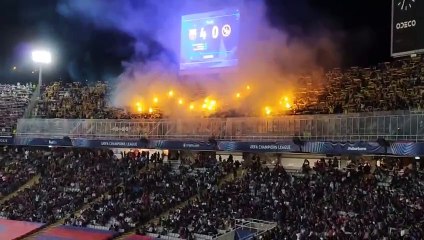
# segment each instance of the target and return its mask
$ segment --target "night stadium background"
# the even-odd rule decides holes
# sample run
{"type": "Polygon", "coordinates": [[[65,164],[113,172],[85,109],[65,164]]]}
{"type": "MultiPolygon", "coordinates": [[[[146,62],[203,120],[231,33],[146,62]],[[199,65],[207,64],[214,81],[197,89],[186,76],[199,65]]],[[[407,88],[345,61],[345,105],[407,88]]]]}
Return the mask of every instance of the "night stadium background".
{"type": "Polygon", "coordinates": [[[423,21],[424,3],[419,0],[395,0],[385,2],[329,1],[215,0],[206,1],[66,0],[26,1],[3,1],[0,5],[2,35],[0,45],[0,239],[78,240],[129,239],[208,239],[236,240],[327,239],[424,239],[424,94],[423,21]]]}

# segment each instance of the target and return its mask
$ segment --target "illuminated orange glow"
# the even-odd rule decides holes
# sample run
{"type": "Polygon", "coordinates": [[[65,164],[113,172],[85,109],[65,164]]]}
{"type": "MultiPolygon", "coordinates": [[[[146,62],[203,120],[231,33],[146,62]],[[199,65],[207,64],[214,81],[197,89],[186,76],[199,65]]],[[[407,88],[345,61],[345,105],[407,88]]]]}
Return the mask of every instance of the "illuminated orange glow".
{"type": "MultiPolygon", "coordinates": [[[[207,98],[205,98],[204,103],[202,105],[202,109],[210,111],[214,111],[215,110],[217,105],[217,101],[213,99],[207,98]]],[[[194,107],[193,108],[194,110],[194,107]]]]}
{"type": "Polygon", "coordinates": [[[272,114],[272,110],[271,107],[267,106],[266,108],[265,106],[265,114],[268,116],[272,114]]]}
{"type": "Polygon", "coordinates": [[[255,112],[260,115],[265,116],[273,116],[288,113],[298,107],[295,104],[297,95],[287,89],[275,89],[278,93],[271,92],[261,98],[253,91],[254,86],[245,83],[237,88],[233,89],[232,96],[222,96],[217,93],[209,93],[208,91],[204,97],[192,99],[196,96],[191,96],[183,91],[178,91],[166,85],[163,93],[159,88],[152,92],[146,92],[144,96],[140,95],[136,95],[131,98],[127,110],[135,114],[148,113],[152,114],[156,113],[160,113],[167,117],[172,117],[183,114],[187,114],[187,116],[209,116],[215,112],[222,110],[224,112],[229,108],[236,110],[240,107],[240,110],[247,108],[243,105],[248,103],[252,109],[246,109],[250,112],[255,112]]]}
{"type": "Polygon", "coordinates": [[[291,109],[291,104],[290,103],[286,103],[286,107],[287,109],[291,109]]]}

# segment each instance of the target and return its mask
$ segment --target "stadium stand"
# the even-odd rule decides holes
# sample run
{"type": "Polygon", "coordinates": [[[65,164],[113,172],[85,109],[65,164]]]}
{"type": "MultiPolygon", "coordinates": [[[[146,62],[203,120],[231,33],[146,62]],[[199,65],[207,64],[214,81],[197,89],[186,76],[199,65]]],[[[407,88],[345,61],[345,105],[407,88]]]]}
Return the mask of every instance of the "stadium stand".
{"type": "Polygon", "coordinates": [[[91,85],[87,85],[80,83],[67,83],[56,82],[51,85],[45,86],[42,89],[41,99],[34,110],[34,117],[41,118],[56,118],[79,119],[121,119],[144,118],[156,118],[160,117],[160,114],[133,114],[120,108],[111,107],[108,103],[108,94],[110,94],[110,86],[104,83],[99,82],[91,85]]]}
{"type": "Polygon", "coordinates": [[[303,76],[300,80],[300,87],[295,100],[294,111],[297,114],[304,114],[323,113],[327,114],[338,113],[368,112],[377,111],[410,110],[422,110],[424,107],[424,59],[422,55],[418,55],[417,57],[400,59],[391,62],[381,63],[376,66],[366,68],[354,67],[344,70],[338,69],[334,69],[327,72],[323,81],[320,77],[308,76],[303,76]]]}
{"type": "Polygon", "coordinates": [[[43,166],[45,161],[43,159],[43,153],[38,151],[33,151],[22,149],[4,148],[0,154],[0,199],[16,190],[23,185],[34,176],[36,175],[43,166]]]}
{"type": "Polygon", "coordinates": [[[273,169],[263,168],[259,163],[253,165],[242,179],[224,184],[222,188],[209,191],[187,205],[170,213],[166,218],[162,219],[159,226],[146,226],[140,233],[161,234],[169,232],[186,240],[191,233],[212,236],[232,228],[234,219],[258,218],[277,222],[279,226],[261,238],[264,239],[385,239],[399,239],[403,238],[414,239],[423,239],[424,210],[422,197],[424,193],[423,175],[406,171],[401,175],[380,168],[371,173],[366,165],[352,166],[346,171],[341,171],[325,165],[324,170],[312,175],[297,176],[289,175],[283,168],[278,166],[273,169]]]}
{"type": "Polygon", "coordinates": [[[155,217],[159,216],[166,209],[170,209],[196,195],[216,185],[218,180],[227,173],[222,165],[215,165],[209,168],[195,168],[188,166],[181,166],[177,169],[173,169],[170,165],[165,165],[158,163],[158,165],[126,181],[122,186],[119,186],[110,191],[108,195],[103,197],[100,201],[81,213],[79,217],[72,216],[65,221],[65,224],[70,225],[87,227],[97,229],[113,230],[117,232],[127,232],[155,217]]]}
{"type": "MultiPolygon", "coordinates": [[[[381,63],[370,68],[354,67],[345,70],[339,69],[334,69],[327,71],[324,77],[307,74],[299,76],[298,86],[293,98],[292,114],[313,114],[322,113],[326,114],[383,111],[406,110],[421,111],[424,107],[424,59],[421,54],[413,58],[398,59],[391,62],[381,63]]],[[[33,111],[33,117],[44,118],[93,119],[123,119],[146,118],[159,118],[163,117],[159,110],[152,114],[136,114],[119,108],[111,107],[108,103],[110,90],[108,85],[100,82],[92,85],[87,85],[80,83],[61,83],[57,82],[41,88],[41,100],[37,102],[36,106],[33,111]]],[[[0,85],[0,114],[5,120],[0,122],[0,135],[10,135],[15,127],[17,119],[21,118],[30,99],[33,89],[32,85],[0,85]]],[[[236,117],[241,114],[233,111],[225,111],[214,115],[221,117],[236,117]]]]}
{"type": "MultiPolygon", "coordinates": [[[[65,227],[53,228],[44,231],[39,237],[81,236],[77,239],[97,234],[101,240],[119,233],[128,232],[136,228],[139,236],[145,235],[149,238],[174,239],[206,239],[235,230],[235,220],[253,218],[278,223],[278,227],[265,233],[262,239],[294,239],[299,238],[318,239],[322,238],[361,239],[365,238],[378,239],[424,238],[424,175],[413,168],[402,166],[399,161],[379,161],[375,168],[367,163],[349,162],[346,169],[340,170],[328,160],[319,160],[311,169],[304,166],[303,173],[294,174],[279,166],[262,165],[257,158],[245,163],[242,175],[218,185],[218,179],[240,167],[240,163],[228,160],[203,163],[198,160],[193,162],[185,161],[180,167],[164,164],[161,155],[127,154],[120,160],[107,151],[66,149],[28,151],[12,149],[3,154],[17,159],[20,154],[25,159],[35,159],[41,175],[40,182],[24,190],[0,206],[0,216],[7,219],[51,224],[65,218],[65,227]],[[171,209],[169,213],[161,217],[157,226],[148,221],[171,209]],[[82,206],[88,204],[88,208],[80,211],[82,206]],[[181,207],[174,208],[185,201],[181,207]]],[[[253,234],[248,229],[237,234],[253,234]]],[[[32,173],[27,171],[27,179],[32,173]]]]}
{"type": "Polygon", "coordinates": [[[48,164],[41,169],[41,178],[38,184],[25,189],[16,196],[3,203],[0,207],[0,216],[13,220],[32,221],[46,223],[53,223],[68,216],[73,213],[85,204],[90,202],[104,194],[114,186],[119,186],[125,179],[130,178],[143,163],[132,160],[127,158],[121,161],[116,161],[111,153],[102,151],[76,150],[56,153],[47,157],[48,164]]]}
{"type": "MultiPolygon", "coordinates": [[[[221,163],[188,163],[178,168],[169,167],[158,154],[153,157],[142,155],[126,155],[120,160],[111,152],[91,149],[16,149],[6,148],[0,155],[0,198],[13,193],[35,175],[40,174],[39,181],[14,195],[0,205],[0,217],[5,219],[50,224],[63,220],[65,225],[45,232],[45,237],[75,236],[95,233],[106,239],[117,233],[124,233],[137,229],[137,238],[186,239],[210,239],[214,236],[236,230],[235,219],[258,219],[279,223],[277,227],[261,236],[263,240],[336,238],[347,239],[424,239],[424,175],[413,168],[387,169],[380,164],[375,170],[369,164],[361,165],[349,164],[347,169],[337,169],[334,165],[320,161],[311,169],[305,167],[302,173],[293,174],[278,166],[271,169],[256,162],[244,169],[244,175],[219,185],[217,179],[236,170],[239,164],[228,161],[221,163]],[[168,214],[156,224],[149,221],[169,210],[168,214]]],[[[294,109],[295,114],[370,112],[375,111],[408,110],[421,111],[424,106],[424,58],[418,57],[398,60],[369,68],[334,69],[327,72],[323,87],[312,87],[308,84],[299,90],[294,109]]],[[[109,108],[107,102],[108,87],[101,83],[91,86],[55,83],[43,89],[41,100],[34,111],[34,117],[51,118],[98,118],[125,119],[133,117],[122,110],[109,108]]],[[[22,116],[31,96],[32,86],[10,85],[0,85],[1,97],[0,102],[1,134],[12,134],[16,119],[22,116]]],[[[304,75],[302,81],[311,82],[316,77],[304,75]]]]}
{"type": "MultiPolygon", "coordinates": [[[[321,113],[325,114],[404,110],[422,110],[424,106],[424,59],[421,54],[416,57],[400,59],[391,62],[381,63],[376,66],[366,68],[358,67],[352,67],[345,70],[339,69],[334,69],[327,71],[324,77],[307,74],[299,76],[298,88],[294,95],[294,103],[292,109],[292,114],[314,114],[321,113]]],[[[66,84],[56,83],[43,89],[42,99],[35,112],[35,117],[60,118],[95,118],[100,119],[104,118],[111,119],[148,118],[161,118],[161,114],[146,115],[132,114],[120,109],[109,107],[107,103],[108,88],[106,84],[100,83],[90,86],[85,86],[79,83],[66,84]]],[[[214,114],[214,116],[236,116],[240,114],[233,111],[214,114]]]]}
{"type": "Polygon", "coordinates": [[[80,83],[73,83],[65,84],[56,82],[51,85],[43,87],[42,90],[41,99],[34,111],[34,115],[37,117],[50,118],[90,119],[95,118],[99,119],[108,118],[106,104],[106,99],[107,85],[100,83],[98,83],[93,86],[84,86],[80,83]]]}
{"type": "Polygon", "coordinates": [[[0,115],[1,119],[0,124],[0,136],[7,136],[12,134],[14,130],[16,123],[18,119],[23,117],[25,112],[26,107],[28,104],[32,95],[33,87],[32,85],[24,85],[18,84],[14,85],[6,84],[0,84],[0,115]]]}

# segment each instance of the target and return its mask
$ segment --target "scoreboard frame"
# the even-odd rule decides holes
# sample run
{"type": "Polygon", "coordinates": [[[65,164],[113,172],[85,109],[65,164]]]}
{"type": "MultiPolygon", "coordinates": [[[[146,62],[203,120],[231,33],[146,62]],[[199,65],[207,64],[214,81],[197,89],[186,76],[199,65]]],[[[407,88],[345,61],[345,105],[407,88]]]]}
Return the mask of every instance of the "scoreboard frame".
{"type": "MultiPolygon", "coordinates": [[[[212,74],[226,72],[232,72],[238,69],[239,61],[240,63],[239,55],[241,28],[242,26],[240,20],[241,11],[239,7],[235,6],[234,7],[230,7],[208,11],[193,13],[186,14],[181,16],[180,21],[180,33],[178,61],[178,69],[179,75],[187,75],[208,74],[212,74]],[[227,16],[238,16],[234,18],[237,22],[237,28],[230,30],[236,32],[236,50],[235,57],[231,58],[223,59],[219,61],[201,61],[190,63],[189,61],[183,62],[181,58],[185,55],[185,51],[183,54],[183,48],[185,43],[183,39],[183,26],[184,22],[191,21],[198,21],[202,19],[209,19],[213,20],[227,16]],[[190,64],[198,66],[192,67],[188,67],[190,64]],[[219,65],[214,66],[213,62],[219,65]],[[222,64],[221,66],[218,64],[222,64]]],[[[223,28],[218,28],[220,34],[216,37],[220,38],[223,33],[223,28]]]]}
{"type": "MultiPolygon", "coordinates": [[[[406,50],[400,51],[395,51],[395,48],[408,48],[400,45],[398,47],[396,44],[396,39],[400,39],[404,38],[404,42],[408,38],[410,39],[416,36],[417,32],[422,32],[424,37],[424,17],[416,16],[420,14],[419,13],[412,16],[408,19],[404,21],[395,23],[396,19],[403,18],[398,16],[404,11],[406,12],[406,10],[400,9],[397,7],[395,2],[400,0],[391,0],[392,7],[391,18],[391,43],[390,50],[391,56],[395,58],[399,57],[410,56],[410,55],[424,53],[424,42],[422,43],[418,42],[414,47],[408,47],[411,48],[406,50]],[[411,28],[406,30],[410,32],[401,37],[394,32],[401,30],[396,26],[403,23],[402,28],[411,28]]],[[[421,7],[423,8],[424,4],[422,3],[421,7]]],[[[422,11],[424,14],[424,9],[422,11]]]]}

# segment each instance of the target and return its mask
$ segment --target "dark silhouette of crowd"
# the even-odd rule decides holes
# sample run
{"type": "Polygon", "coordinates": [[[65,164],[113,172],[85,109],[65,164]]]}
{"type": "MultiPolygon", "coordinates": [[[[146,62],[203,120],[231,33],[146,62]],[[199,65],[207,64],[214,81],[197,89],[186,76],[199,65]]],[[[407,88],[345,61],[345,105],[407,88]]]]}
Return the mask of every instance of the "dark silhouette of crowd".
{"type": "Polygon", "coordinates": [[[403,58],[369,67],[353,67],[346,69],[337,68],[326,72],[324,79],[321,75],[304,75],[299,80],[299,89],[296,90],[296,95],[293,108],[294,114],[306,114],[323,113],[327,114],[338,113],[348,113],[403,110],[420,111],[424,110],[424,59],[421,54],[413,58],[403,58]]]}
{"type": "MultiPolygon", "coordinates": [[[[293,114],[313,114],[322,113],[326,114],[405,110],[414,111],[421,111],[424,107],[424,59],[422,55],[412,58],[403,58],[369,67],[353,67],[346,69],[332,69],[323,74],[303,74],[298,77],[298,84],[293,95],[293,103],[289,112],[293,114]]],[[[0,85],[0,115],[2,119],[0,123],[0,135],[10,135],[14,130],[17,120],[23,116],[31,101],[37,101],[34,108],[30,109],[33,117],[44,118],[91,119],[143,119],[162,118],[163,114],[157,109],[151,113],[142,113],[134,112],[134,109],[125,109],[113,107],[109,104],[111,90],[108,84],[99,82],[94,84],[78,83],[67,83],[58,82],[41,87],[39,99],[30,100],[34,89],[33,85],[0,85]]],[[[233,117],[244,116],[246,114],[235,111],[216,112],[215,117],[233,117]]]]}
{"type": "Polygon", "coordinates": [[[99,119],[108,118],[108,109],[106,105],[107,97],[107,85],[102,83],[98,83],[91,86],[76,82],[77,83],[61,83],[57,82],[47,86],[43,86],[39,102],[34,110],[34,116],[46,118],[58,118],[81,119],[90,119],[94,118],[99,119]]]}
{"type": "Polygon", "coordinates": [[[13,220],[32,221],[37,222],[52,223],[68,216],[86,204],[101,196],[110,189],[121,184],[126,179],[133,175],[135,170],[142,167],[143,163],[127,158],[118,161],[111,152],[106,151],[94,150],[74,150],[68,151],[62,151],[52,152],[48,156],[44,156],[40,159],[42,166],[38,169],[41,176],[40,181],[26,188],[0,206],[0,216],[13,220]]]}
{"type": "Polygon", "coordinates": [[[195,233],[207,235],[214,235],[233,227],[233,219],[246,219],[251,218],[278,222],[278,226],[261,239],[277,240],[284,239],[397,239],[405,238],[412,239],[424,239],[424,233],[424,181],[424,175],[417,172],[406,172],[400,175],[396,172],[387,172],[378,170],[371,173],[363,166],[344,171],[328,166],[324,171],[298,176],[289,175],[280,165],[271,170],[257,164],[248,170],[244,177],[233,182],[227,182],[220,188],[214,188],[202,194],[186,206],[173,211],[156,226],[147,226],[142,232],[146,233],[153,232],[159,233],[165,230],[174,233],[195,233]]]}
{"type": "Polygon", "coordinates": [[[406,167],[400,160],[378,159],[374,167],[368,162],[350,162],[342,171],[337,158],[318,160],[313,166],[305,159],[301,173],[291,174],[279,165],[270,168],[255,158],[242,164],[230,157],[226,159],[211,156],[192,160],[185,159],[181,165],[163,159],[164,154],[140,152],[122,153],[121,158],[111,151],[88,149],[39,149],[5,148],[0,155],[1,175],[0,190],[3,197],[15,191],[36,175],[40,175],[39,181],[31,184],[0,205],[0,217],[16,220],[52,223],[62,219],[68,225],[126,232],[136,229],[139,234],[153,234],[192,239],[198,234],[212,236],[234,229],[235,219],[257,219],[277,223],[276,227],[262,236],[263,240],[300,239],[424,239],[424,174],[415,167],[406,167]],[[159,219],[158,225],[149,223],[153,219],[170,210],[159,219]],[[219,181],[229,174],[234,176],[233,180],[219,181]]]}
{"type": "Polygon", "coordinates": [[[55,118],[78,119],[123,119],[146,118],[160,118],[161,116],[158,112],[154,113],[147,113],[141,114],[110,106],[109,101],[109,95],[111,92],[110,86],[105,83],[98,82],[94,84],[86,84],[78,82],[68,83],[55,82],[51,85],[43,86],[40,100],[34,110],[34,117],[43,118],[55,118]]]}
{"type": "Polygon", "coordinates": [[[7,136],[12,134],[14,130],[16,123],[18,119],[23,117],[27,106],[30,101],[31,96],[33,91],[33,86],[29,84],[25,85],[18,84],[14,85],[6,84],[0,84],[0,136],[7,136]]]}
{"type": "Polygon", "coordinates": [[[218,180],[222,175],[222,169],[217,165],[211,168],[203,169],[190,168],[182,166],[178,169],[174,169],[168,164],[163,164],[159,163],[152,167],[132,176],[124,181],[122,185],[113,187],[102,199],[83,212],[78,217],[72,216],[64,223],[79,226],[88,226],[94,228],[98,226],[119,232],[129,231],[155,217],[160,215],[165,209],[169,209],[187,200],[191,197],[207,189],[212,185],[216,185],[218,180]]]}
{"type": "Polygon", "coordinates": [[[44,153],[41,151],[31,151],[27,149],[2,147],[0,150],[0,198],[6,196],[11,193],[15,191],[38,173],[39,168],[43,166],[41,159],[42,159],[44,153]]]}

